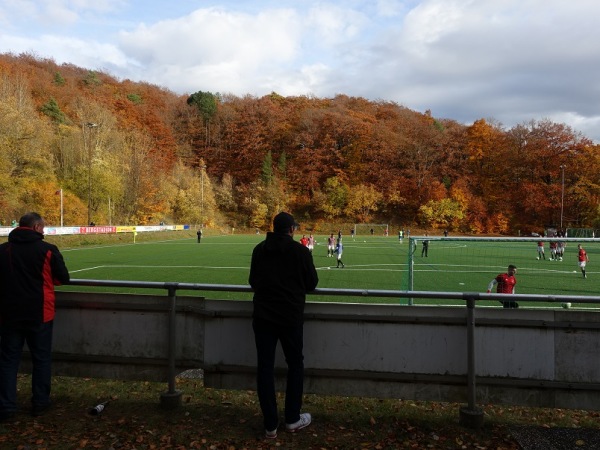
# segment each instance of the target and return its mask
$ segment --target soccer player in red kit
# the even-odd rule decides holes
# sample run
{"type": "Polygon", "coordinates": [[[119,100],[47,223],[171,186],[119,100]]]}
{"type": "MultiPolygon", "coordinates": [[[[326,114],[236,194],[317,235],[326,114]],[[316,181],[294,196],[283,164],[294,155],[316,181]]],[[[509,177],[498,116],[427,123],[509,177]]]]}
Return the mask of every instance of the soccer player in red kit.
{"type": "Polygon", "coordinates": [[[578,247],[578,264],[582,273],[583,277],[583,278],[587,278],[585,267],[586,268],[587,261],[588,262],[589,262],[589,258],[586,251],[583,248],[581,244],[579,244],[578,247]]]}
{"type": "MultiPolygon", "coordinates": [[[[509,265],[506,273],[500,274],[492,280],[489,284],[487,289],[487,293],[491,293],[491,291],[494,285],[498,285],[496,289],[497,293],[506,294],[515,294],[515,286],[517,282],[515,275],[517,271],[516,265],[509,265]]],[[[501,301],[504,308],[518,308],[518,303],[514,301],[501,301]]]]}
{"type": "Polygon", "coordinates": [[[538,260],[543,259],[545,260],[544,241],[539,241],[537,244],[537,248],[538,256],[536,259],[538,260]]]}
{"type": "Polygon", "coordinates": [[[303,246],[308,247],[309,242],[308,238],[304,235],[302,235],[302,239],[301,237],[300,242],[303,246]]]}
{"type": "Polygon", "coordinates": [[[553,260],[558,260],[557,252],[558,244],[556,241],[551,241],[549,245],[550,249],[551,256],[550,259],[553,260]]]}

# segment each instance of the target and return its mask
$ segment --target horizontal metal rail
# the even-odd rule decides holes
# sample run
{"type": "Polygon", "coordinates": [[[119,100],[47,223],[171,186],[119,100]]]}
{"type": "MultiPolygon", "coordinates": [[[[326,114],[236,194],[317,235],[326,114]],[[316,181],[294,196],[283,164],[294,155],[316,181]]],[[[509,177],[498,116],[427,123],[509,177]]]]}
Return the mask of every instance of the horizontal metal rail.
{"type": "MultiPolygon", "coordinates": [[[[469,299],[499,301],[506,300],[507,294],[468,292],[407,291],[395,290],[351,289],[329,288],[318,288],[313,291],[309,292],[308,295],[359,297],[400,298],[414,298],[464,300],[469,299]]],[[[118,287],[185,290],[206,291],[239,292],[253,292],[251,287],[246,285],[209,284],[191,283],[109,280],[79,279],[71,279],[70,285],[106,287],[118,287]]],[[[561,303],[566,302],[590,304],[600,304],[600,296],[519,294],[512,294],[509,298],[513,301],[522,301],[552,303],[561,303]]]]}

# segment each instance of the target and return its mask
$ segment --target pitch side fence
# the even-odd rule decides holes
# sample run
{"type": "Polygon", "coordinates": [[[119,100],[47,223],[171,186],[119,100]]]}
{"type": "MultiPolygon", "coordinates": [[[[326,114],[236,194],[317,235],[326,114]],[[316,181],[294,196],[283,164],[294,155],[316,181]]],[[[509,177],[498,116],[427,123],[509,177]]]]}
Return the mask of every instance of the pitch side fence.
{"type": "MultiPolygon", "coordinates": [[[[580,409],[598,409],[600,396],[600,311],[580,309],[504,309],[500,307],[477,307],[477,300],[500,300],[504,296],[497,294],[319,288],[311,294],[344,298],[346,303],[307,302],[305,313],[305,392],[327,395],[359,396],[457,402],[465,404],[460,408],[460,422],[467,426],[478,427],[482,425],[483,413],[477,402],[580,409]],[[463,300],[465,307],[415,306],[351,303],[357,297],[425,298],[463,300]]],[[[180,405],[182,394],[176,387],[177,375],[189,369],[202,369],[205,386],[229,389],[255,389],[255,353],[251,323],[252,305],[250,301],[207,299],[208,294],[218,296],[218,292],[252,292],[248,285],[230,285],[73,279],[70,285],[99,287],[148,289],[159,294],[114,294],[98,292],[58,292],[54,345],[54,368],[57,375],[167,381],[168,385],[160,400],[162,406],[173,407],[180,405]],[[203,297],[189,295],[202,290],[203,297]]],[[[525,295],[513,296],[515,301],[590,304],[600,303],[600,297],[525,295]]],[[[285,363],[281,354],[277,356],[278,387],[283,388],[285,363]]]]}

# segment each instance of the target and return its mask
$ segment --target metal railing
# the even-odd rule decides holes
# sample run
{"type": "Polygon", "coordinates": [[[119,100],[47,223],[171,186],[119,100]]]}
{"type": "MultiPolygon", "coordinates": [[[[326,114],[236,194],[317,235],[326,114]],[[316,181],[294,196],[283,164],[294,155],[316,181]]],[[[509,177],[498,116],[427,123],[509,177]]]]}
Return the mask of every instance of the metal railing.
{"type": "MultiPolygon", "coordinates": [[[[353,297],[394,298],[404,298],[443,299],[464,301],[467,309],[466,323],[467,341],[467,406],[461,409],[461,423],[475,428],[481,425],[483,413],[476,405],[475,316],[474,310],[477,301],[486,300],[499,301],[506,300],[506,294],[492,294],[473,292],[447,292],[353,289],[317,288],[308,295],[353,297]]],[[[177,291],[191,291],[252,292],[250,285],[233,285],[163,282],[123,281],[113,280],[72,279],[69,285],[83,286],[129,288],[162,289],[166,290],[169,303],[168,350],[168,391],[161,395],[161,404],[168,407],[179,406],[181,394],[176,388],[176,363],[175,359],[176,347],[176,313],[177,291]]],[[[512,301],[520,301],[554,303],[600,304],[600,296],[543,295],[523,294],[515,294],[510,296],[512,301]]],[[[413,306],[410,304],[397,306],[413,306]]]]}

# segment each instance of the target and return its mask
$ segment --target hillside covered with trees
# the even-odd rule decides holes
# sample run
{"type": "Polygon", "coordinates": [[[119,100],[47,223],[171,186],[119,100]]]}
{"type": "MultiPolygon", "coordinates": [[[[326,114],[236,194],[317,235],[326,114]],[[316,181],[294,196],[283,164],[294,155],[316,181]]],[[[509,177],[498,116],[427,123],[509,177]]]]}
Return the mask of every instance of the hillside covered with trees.
{"type": "Polygon", "coordinates": [[[199,92],[181,96],[155,85],[116,79],[106,74],[27,55],[0,54],[0,219],[4,225],[30,209],[42,213],[50,224],[60,224],[60,192],[62,188],[64,225],[185,223],[224,226],[268,228],[272,216],[281,210],[290,210],[304,223],[347,222],[377,222],[454,230],[467,233],[508,233],[541,231],[545,225],[572,227],[600,227],[600,147],[566,125],[541,119],[508,128],[483,118],[468,126],[447,118],[436,118],[384,100],[376,101],[339,95],[333,98],[283,97],[274,92],[261,98],[214,93],[198,79],[199,92]]]}

